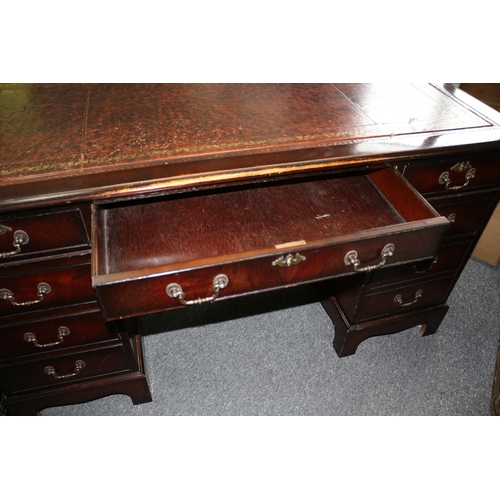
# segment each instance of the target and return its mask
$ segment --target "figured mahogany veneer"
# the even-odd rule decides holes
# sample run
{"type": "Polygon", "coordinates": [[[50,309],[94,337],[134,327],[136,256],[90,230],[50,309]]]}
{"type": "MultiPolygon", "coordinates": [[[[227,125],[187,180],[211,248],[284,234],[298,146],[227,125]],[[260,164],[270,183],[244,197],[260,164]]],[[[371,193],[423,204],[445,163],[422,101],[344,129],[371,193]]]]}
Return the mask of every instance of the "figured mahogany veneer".
{"type": "Polygon", "coordinates": [[[49,312],[45,311],[10,319],[4,318],[0,333],[0,359],[9,360],[16,360],[21,357],[28,356],[51,355],[55,352],[89,344],[108,343],[118,340],[118,335],[115,331],[108,329],[106,324],[102,320],[102,315],[95,303],[88,303],[68,308],[59,308],[49,312]]]}
{"type": "Polygon", "coordinates": [[[454,188],[461,188],[457,191],[463,192],[486,187],[492,188],[500,186],[500,171],[498,167],[500,160],[500,155],[499,153],[484,155],[477,155],[473,157],[466,155],[449,158],[445,158],[422,164],[405,166],[404,175],[420,193],[427,195],[437,194],[446,192],[445,183],[439,181],[444,173],[448,174],[450,182],[449,187],[454,188]],[[467,177],[471,170],[474,170],[474,176],[469,179],[467,177]]]}
{"type": "Polygon", "coordinates": [[[43,268],[32,272],[25,272],[29,269],[33,269],[34,266],[22,266],[16,268],[17,274],[1,277],[1,289],[10,291],[16,304],[2,297],[0,292],[0,317],[20,314],[39,310],[71,305],[77,303],[95,301],[95,294],[91,286],[90,267],[87,256],[69,259],[62,259],[44,263],[43,268]],[[38,296],[38,288],[41,283],[45,283],[50,287],[48,292],[41,297],[38,296]],[[38,301],[40,302],[31,304],[27,302],[38,301]]]}
{"type": "Polygon", "coordinates": [[[16,415],[32,414],[47,406],[81,402],[115,393],[129,394],[135,404],[152,400],[145,374],[138,317],[143,314],[275,289],[316,281],[325,309],[335,324],[333,344],[338,356],[352,355],[363,340],[419,326],[423,336],[435,332],[448,310],[447,299],[500,197],[500,114],[451,85],[403,84],[62,84],[0,85],[0,413],[16,415]],[[36,301],[39,283],[50,284],[51,291],[36,301]],[[33,334],[42,348],[25,339],[26,333],[33,334]],[[60,343],[60,327],[72,331],[60,343]],[[392,243],[395,251],[382,252],[392,243]]]}

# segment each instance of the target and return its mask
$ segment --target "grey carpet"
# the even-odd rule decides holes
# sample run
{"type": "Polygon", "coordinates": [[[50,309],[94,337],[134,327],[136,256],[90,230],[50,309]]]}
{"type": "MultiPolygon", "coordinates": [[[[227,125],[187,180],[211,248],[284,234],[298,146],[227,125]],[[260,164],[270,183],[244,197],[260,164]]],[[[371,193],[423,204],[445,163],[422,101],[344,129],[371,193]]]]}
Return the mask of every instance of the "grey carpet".
{"type": "Polygon", "coordinates": [[[157,314],[143,318],[145,357],[153,402],[135,406],[126,395],[115,395],[82,404],[48,408],[42,411],[42,415],[308,415],[409,415],[490,415],[490,400],[495,361],[500,331],[500,265],[495,267],[470,259],[448,302],[450,309],[437,334],[422,338],[418,334],[418,327],[393,335],[369,339],[361,344],[354,356],[339,359],[332,347],[333,325],[317,299],[313,287],[291,289],[282,294],[272,293],[178,310],[168,314],[157,314]]]}

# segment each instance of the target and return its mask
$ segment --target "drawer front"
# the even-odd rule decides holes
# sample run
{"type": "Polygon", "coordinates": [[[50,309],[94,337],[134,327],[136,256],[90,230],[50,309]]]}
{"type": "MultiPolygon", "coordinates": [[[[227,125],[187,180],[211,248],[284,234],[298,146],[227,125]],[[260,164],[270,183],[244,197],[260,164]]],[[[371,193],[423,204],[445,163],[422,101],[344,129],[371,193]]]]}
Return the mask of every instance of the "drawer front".
{"type": "Polygon", "coordinates": [[[406,165],[403,174],[421,194],[442,193],[453,194],[462,191],[467,191],[479,188],[491,187],[500,183],[500,155],[485,155],[456,157],[432,162],[406,165]]]}
{"type": "Polygon", "coordinates": [[[359,316],[359,321],[364,321],[385,315],[403,313],[407,311],[445,302],[448,292],[454,281],[454,277],[449,277],[440,279],[412,284],[408,286],[399,288],[394,288],[371,294],[366,296],[361,308],[359,316]]]}
{"type": "Polygon", "coordinates": [[[415,280],[430,277],[442,273],[454,273],[459,269],[471,250],[472,240],[456,242],[447,241],[441,246],[435,259],[376,271],[373,276],[373,280],[370,286],[370,290],[380,288],[404,280],[415,280]]]}
{"type": "Polygon", "coordinates": [[[51,308],[71,305],[84,302],[95,301],[95,294],[92,288],[90,262],[73,266],[5,277],[0,277],[0,316],[7,316],[51,308]]]}
{"type": "Polygon", "coordinates": [[[92,377],[128,371],[129,367],[125,353],[121,347],[110,347],[86,352],[35,361],[28,363],[19,363],[0,368],[0,378],[3,392],[9,395],[13,393],[50,386],[55,386],[67,383],[76,383],[92,377]]]}
{"type": "Polygon", "coordinates": [[[466,195],[449,197],[441,199],[430,200],[431,204],[439,214],[445,217],[450,221],[450,225],[446,233],[447,237],[469,234],[473,234],[477,231],[481,229],[489,216],[496,203],[496,194],[484,196],[475,194],[477,195],[466,195]]]}
{"type": "Polygon", "coordinates": [[[134,279],[112,283],[98,284],[96,287],[101,307],[107,319],[115,319],[171,309],[183,305],[173,291],[167,295],[167,286],[176,284],[182,289],[185,301],[206,302],[213,297],[214,278],[224,274],[228,280],[227,285],[219,291],[218,298],[232,297],[245,294],[356,273],[353,264],[346,262],[346,257],[351,251],[356,251],[361,274],[366,266],[379,265],[382,261],[381,252],[388,243],[394,244],[394,255],[386,259],[386,266],[393,265],[435,255],[446,226],[439,226],[401,233],[376,237],[317,248],[303,250],[299,248],[280,254],[269,255],[264,257],[227,263],[148,277],[138,277],[134,279]],[[279,266],[276,262],[280,259],[286,262],[287,258],[298,261],[289,266],[279,266]]]}
{"type": "Polygon", "coordinates": [[[11,218],[0,217],[0,265],[16,260],[34,257],[56,251],[68,251],[91,247],[89,242],[79,209],[72,209],[53,213],[11,218]]]}
{"type": "Polygon", "coordinates": [[[0,329],[0,361],[21,356],[31,356],[60,351],[71,347],[100,342],[114,341],[118,339],[118,334],[109,329],[95,304],[90,306],[82,306],[66,309],[64,315],[60,314],[56,317],[44,318],[33,317],[31,321],[20,324],[13,324],[0,329]]]}

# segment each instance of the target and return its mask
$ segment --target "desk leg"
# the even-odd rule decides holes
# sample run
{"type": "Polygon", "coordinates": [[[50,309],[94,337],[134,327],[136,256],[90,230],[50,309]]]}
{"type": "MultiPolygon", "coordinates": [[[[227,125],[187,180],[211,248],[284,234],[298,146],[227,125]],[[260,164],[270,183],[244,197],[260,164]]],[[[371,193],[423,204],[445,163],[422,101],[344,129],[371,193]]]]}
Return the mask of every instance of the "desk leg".
{"type": "Polygon", "coordinates": [[[430,335],[436,332],[448,310],[448,306],[444,304],[415,311],[403,314],[351,325],[345,316],[335,297],[331,296],[322,300],[321,303],[332,320],[335,327],[335,333],[333,346],[339,357],[353,355],[360,343],[371,337],[396,333],[419,325],[421,326],[420,333],[423,336],[430,335]]]}

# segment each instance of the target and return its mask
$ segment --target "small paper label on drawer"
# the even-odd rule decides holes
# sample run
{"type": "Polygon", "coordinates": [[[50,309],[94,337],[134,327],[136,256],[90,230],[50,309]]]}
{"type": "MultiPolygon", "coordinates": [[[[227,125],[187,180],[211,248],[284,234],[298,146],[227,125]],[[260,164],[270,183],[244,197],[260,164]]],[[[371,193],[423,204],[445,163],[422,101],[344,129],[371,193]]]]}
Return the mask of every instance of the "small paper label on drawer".
{"type": "Polygon", "coordinates": [[[278,249],[283,249],[298,246],[304,245],[308,244],[303,240],[299,240],[297,241],[284,243],[275,245],[275,248],[278,249]]]}

